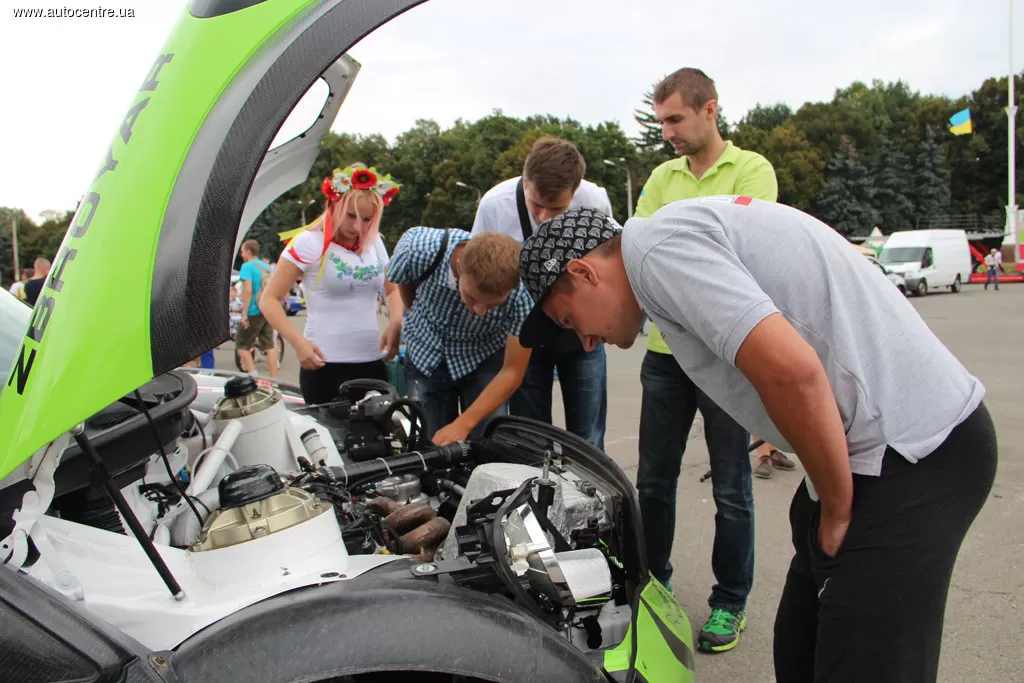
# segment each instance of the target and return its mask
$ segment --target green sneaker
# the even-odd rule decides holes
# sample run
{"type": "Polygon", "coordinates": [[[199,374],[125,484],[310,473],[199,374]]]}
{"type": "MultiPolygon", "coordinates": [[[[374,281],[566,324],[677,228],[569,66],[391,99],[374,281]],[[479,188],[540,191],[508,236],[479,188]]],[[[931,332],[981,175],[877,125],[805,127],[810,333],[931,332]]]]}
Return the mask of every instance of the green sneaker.
{"type": "Polygon", "coordinates": [[[742,611],[735,613],[722,609],[715,608],[698,635],[698,650],[707,653],[718,653],[730,650],[738,644],[740,633],[745,626],[745,613],[742,611]]]}

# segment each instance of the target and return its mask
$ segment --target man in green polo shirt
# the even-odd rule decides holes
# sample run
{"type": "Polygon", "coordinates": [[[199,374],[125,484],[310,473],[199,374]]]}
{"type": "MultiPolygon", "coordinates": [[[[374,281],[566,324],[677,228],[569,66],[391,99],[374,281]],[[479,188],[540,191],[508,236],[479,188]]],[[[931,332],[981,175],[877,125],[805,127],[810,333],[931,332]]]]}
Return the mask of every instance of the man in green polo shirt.
{"type": "MultiPolygon", "coordinates": [[[[713,492],[717,510],[712,566],[716,581],[709,598],[711,614],[698,636],[698,648],[705,652],[722,652],[735,647],[745,622],[745,609],[754,574],[754,518],[750,460],[748,456],[749,434],[693,384],[672,356],[658,329],[652,324],[641,372],[643,392],[639,441],[639,464],[637,483],[650,568],[655,577],[667,585],[673,571],[669,559],[674,535],[676,492],[683,453],[696,410],[701,410],[712,472],[713,492]]],[[[777,201],[777,181],[771,164],[761,155],[741,149],[722,139],[717,126],[717,92],[713,81],[698,69],[683,68],[665,78],[654,90],[654,112],[663,127],[663,136],[681,156],[654,169],[637,203],[636,216],[647,217],[666,204],[680,200],[713,195],[745,195],[768,201],[777,201]]]]}

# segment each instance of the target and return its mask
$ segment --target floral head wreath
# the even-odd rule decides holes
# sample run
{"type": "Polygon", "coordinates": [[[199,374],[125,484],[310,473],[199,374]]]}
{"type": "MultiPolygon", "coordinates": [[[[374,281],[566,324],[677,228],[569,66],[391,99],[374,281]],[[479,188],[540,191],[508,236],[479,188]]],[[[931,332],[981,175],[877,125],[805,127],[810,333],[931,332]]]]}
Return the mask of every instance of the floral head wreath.
{"type": "Polygon", "coordinates": [[[344,169],[335,169],[330,177],[325,178],[321,188],[325,196],[332,201],[337,201],[345,193],[353,189],[358,190],[375,189],[382,198],[386,207],[399,191],[400,185],[391,178],[390,174],[381,176],[374,167],[367,167],[361,163],[356,163],[344,169]]]}

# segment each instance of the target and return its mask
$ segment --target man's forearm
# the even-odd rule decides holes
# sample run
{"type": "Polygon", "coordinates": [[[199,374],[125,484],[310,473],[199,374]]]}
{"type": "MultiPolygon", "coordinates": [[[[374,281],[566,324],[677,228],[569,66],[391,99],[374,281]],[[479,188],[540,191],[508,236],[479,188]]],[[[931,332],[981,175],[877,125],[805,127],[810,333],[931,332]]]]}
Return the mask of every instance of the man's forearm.
{"type": "Polygon", "coordinates": [[[504,367],[500,370],[474,402],[455,420],[471,430],[508,400],[520,385],[523,378],[523,373],[511,368],[504,367]]]}
{"type": "Polygon", "coordinates": [[[822,505],[822,514],[832,519],[847,520],[851,516],[853,488],[846,437],[839,411],[823,368],[819,367],[802,377],[767,383],[759,389],[761,399],[769,416],[792,447],[809,475],[822,505]]]}

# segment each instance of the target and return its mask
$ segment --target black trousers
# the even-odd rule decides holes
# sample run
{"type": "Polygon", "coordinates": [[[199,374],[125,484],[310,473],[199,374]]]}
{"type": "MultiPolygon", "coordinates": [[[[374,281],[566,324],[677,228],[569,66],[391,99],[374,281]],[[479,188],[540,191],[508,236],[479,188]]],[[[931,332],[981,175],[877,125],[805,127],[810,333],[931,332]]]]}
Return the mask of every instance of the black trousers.
{"type": "Polygon", "coordinates": [[[355,379],[375,379],[388,381],[387,369],[385,363],[381,360],[362,363],[327,363],[322,367],[316,370],[300,369],[299,382],[304,400],[307,404],[316,404],[327,403],[337,398],[340,385],[347,381],[355,379]]]}
{"type": "Polygon", "coordinates": [[[993,424],[984,403],[933,452],[913,465],[891,448],[886,451],[879,477],[854,475],[853,517],[847,534],[834,559],[823,552],[816,538],[821,505],[810,498],[803,482],[791,503],[790,518],[795,551],[775,621],[774,658],[777,683],[890,683],[936,682],[948,588],[957,555],[965,534],[990,493],[996,471],[997,445],[993,424]]]}

